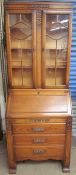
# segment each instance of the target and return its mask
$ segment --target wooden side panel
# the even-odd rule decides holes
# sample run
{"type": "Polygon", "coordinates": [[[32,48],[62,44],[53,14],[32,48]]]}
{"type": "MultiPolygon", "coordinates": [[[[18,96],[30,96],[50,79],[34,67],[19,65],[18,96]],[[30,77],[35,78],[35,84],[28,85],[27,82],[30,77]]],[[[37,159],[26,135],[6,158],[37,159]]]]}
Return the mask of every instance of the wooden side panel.
{"type": "Polygon", "coordinates": [[[72,15],[70,13],[69,18],[69,25],[68,38],[68,44],[69,42],[68,46],[67,57],[67,64],[66,77],[66,83],[67,87],[69,87],[69,83],[70,71],[70,63],[71,51],[71,47],[72,33],[72,15]]]}
{"type": "Polygon", "coordinates": [[[70,165],[71,151],[71,147],[72,133],[72,118],[70,117],[68,117],[66,125],[66,136],[65,149],[64,154],[63,167],[63,171],[66,172],[66,171],[69,172],[70,170],[70,165]]]}
{"type": "Polygon", "coordinates": [[[8,159],[9,170],[11,170],[15,171],[16,169],[16,163],[14,149],[14,145],[12,132],[12,128],[10,122],[9,124],[9,120],[6,120],[6,131],[7,145],[8,159]]]}
{"type": "Polygon", "coordinates": [[[7,52],[6,53],[7,57],[7,61],[8,73],[8,83],[9,87],[11,87],[12,81],[12,75],[11,62],[11,48],[10,35],[9,21],[9,16],[8,12],[6,12],[5,19],[6,33],[6,44],[7,52]]]}

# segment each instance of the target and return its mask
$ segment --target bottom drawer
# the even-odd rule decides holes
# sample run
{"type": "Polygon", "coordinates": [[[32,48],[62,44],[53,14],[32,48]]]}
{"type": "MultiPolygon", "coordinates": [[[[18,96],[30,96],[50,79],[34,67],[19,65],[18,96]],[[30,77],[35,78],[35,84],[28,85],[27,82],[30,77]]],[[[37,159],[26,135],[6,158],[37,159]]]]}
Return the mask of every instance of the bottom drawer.
{"type": "Polygon", "coordinates": [[[22,160],[28,160],[26,159],[35,160],[43,160],[52,159],[61,160],[63,159],[64,151],[64,146],[45,146],[47,147],[43,146],[38,146],[40,147],[36,146],[15,146],[15,153],[16,159],[17,161],[22,160]]]}

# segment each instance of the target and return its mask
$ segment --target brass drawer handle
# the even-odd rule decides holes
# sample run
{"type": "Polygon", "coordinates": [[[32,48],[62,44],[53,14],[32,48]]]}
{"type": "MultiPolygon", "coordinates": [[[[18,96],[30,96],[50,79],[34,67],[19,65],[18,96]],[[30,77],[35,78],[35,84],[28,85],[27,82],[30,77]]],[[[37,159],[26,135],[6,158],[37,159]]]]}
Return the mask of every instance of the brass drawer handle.
{"type": "Polygon", "coordinates": [[[43,154],[47,151],[39,149],[38,149],[37,150],[33,150],[33,153],[36,154],[43,154]]]}
{"type": "Polygon", "coordinates": [[[45,139],[42,139],[39,138],[35,139],[32,141],[36,144],[38,144],[45,143],[45,139]]]}
{"type": "Polygon", "coordinates": [[[31,129],[35,132],[43,132],[44,130],[44,128],[33,128],[31,129]]]}

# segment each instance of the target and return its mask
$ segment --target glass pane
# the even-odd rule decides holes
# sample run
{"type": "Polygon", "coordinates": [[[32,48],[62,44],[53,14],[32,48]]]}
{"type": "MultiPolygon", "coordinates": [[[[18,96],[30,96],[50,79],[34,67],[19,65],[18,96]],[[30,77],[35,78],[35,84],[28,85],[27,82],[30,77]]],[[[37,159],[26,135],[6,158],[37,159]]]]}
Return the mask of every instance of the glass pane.
{"type": "Polygon", "coordinates": [[[22,67],[27,67],[31,68],[33,66],[32,63],[33,62],[32,57],[32,51],[30,50],[23,50],[22,59],[22,67]]]}
{"type": "Polygon", "coordinates": [[[22,73],[21,69],[19,69],[13,68],[12,71],[12,85],[15,86],[21,86],[22,84],[22,73]]]}
{"type": "Polygon", "coordinates": [[[28,49],[30,50],[22,49],[13,49],[11,52],[11,57],[13,66],[17,66],[16,67],[18,66],[25,67],[32,67],[32,50],[28,49]]]}
{"type": "MultiPolygon", "coordinates": [[[[68,15],[59,15],[53,14],[55,15],[50,14],[46,14],[46,31],[45,36],[46,34],[45,42],[44,55],[43,53],[44,61],[44,66],[45,72],[46,72],[46,68],[48,68],[51,70],[46,73],[49,78],[49,85],[50,87],[54,85],[56,86],[61,85],[61,86],[66,84],[66,72],[67,56],[68,40],[68,15]],[[53,74],[54,72],[54,76],[53,74]],[[64,75],[64,79],[63,77],[64,75]]],[[[47,76],[45,78],[45,85],[47,81],[47,79],[46,81],[47,76]]]]}
{"type": "Polygon", "coordinates": [[[33,78],[32,74],[33,66],[33,57],[32,50],[33,52],[32,43],[32,16],[31,12],[30,14],[26,13],[28,14],[12,14],[9,16],[10,24],[10,32],[11,48],[11,57],[12,73],[12,85],[15,86],[24,86],[26,88],[31,88],[33,85],[33,78]]]}
{"type": "Polygon", "coordinates": [[[11,58],[12,64],[11,62],[12,66],[13,67],[17,67],[15,68],[20,67],[21,67],[21,50],[16,49],[12,49],[11,52],[11,58]]]}
{"type": "Polygon", "coordinates": [[[27,87],[28,88],[32,87],[31,88],[33,87],[32,80],[32,70],[28,69],[23,69],[23,85],[27,87]]]}
{"type": "Polygon", "coordinates": [[[12,68],[21,68],[21,62],[19,61],[14,61],[10,64],[12,64],[12,68]]]}
{"type": "Polygon", "coordinates": [[[65,75],[66,73],[66,69],[64,68],[58,68],[56,71],[56,84],[57,86],[61,85],[65,85],[66,81],[65,75]]]}
{"type": "Polygon", "coordinates": [[[55,86],[55,69],[46,69],[46,73],[45,78],[46,82],[45,80],[45,85],[46,87],[55,86]]]}
{"type": "Polygon", "coordinates": [[[22,49],[12,49],[11,52],[11,57],[12,61],[19,61],[20,62],[21,61],[22,53],[22,49]]]}
{"type": "Polygon", "coordinates": [[[11,44],[11,48],[23,48],[21,49],[26,48],[31,48],[32,46],[32,15],[30,14],[18,14],[12,15],[11,13],[10,18],[10,30],[11,44]]]}
{"type": "MultiPolygon", "coordinates": [[[[46,46],[48,43],[48,41],[52,40],[50,39],[57,41],[55,40],[60,40],[60,39],[65,37],[66,36],[67,38],[68,32],[68,15],[55,15],[47,14],[46,17],[46,46]]],[[[52,43],[50,42],[51,43],[50,46],[52,46],[52,43]]],[[[53,47],[54,49],[54,44],[53,47]]]]}
{"type": "Polygon", "coordinates": [[[53,50],[48,49],[46,50],[45,51],[45,65],[47,68],[50,67],[55,67],[55,51],[53,50]]]}
{"type": "Polygon", "coordinates": [[[61,66],[62,68],[62,66],[65,67],[66,67],[67,55],[67,38],[65,37],[63,38],[61,38],[61,39],[57,41],[57,49],[56,62],[57,67],[61,66]]]}

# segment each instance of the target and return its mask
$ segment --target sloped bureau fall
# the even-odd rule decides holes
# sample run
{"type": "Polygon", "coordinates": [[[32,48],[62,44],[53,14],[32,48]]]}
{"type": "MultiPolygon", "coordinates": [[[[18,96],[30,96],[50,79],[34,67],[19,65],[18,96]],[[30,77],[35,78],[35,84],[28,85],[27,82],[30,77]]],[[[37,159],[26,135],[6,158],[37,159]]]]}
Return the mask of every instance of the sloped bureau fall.
{"type": "Polygon", "coordinates": [[[72,124],[71,105],[71,100],[69,88],[70,59],[71,42],[72,22],[72,9],[71,4],[67,3],[36,2],[17,2],[9,1],[5,3],[5,15],[6,41],[7,53],[8,75],[8,92],[6,112],[6,135],[7,141],[8,163],[10,173],[16,173],[16,164],[18,161],[29,160],[41,161],[42,160],[61,160],[63,167],[63,171],[67,172],[70,168],[71,141],[72,124]]]}

